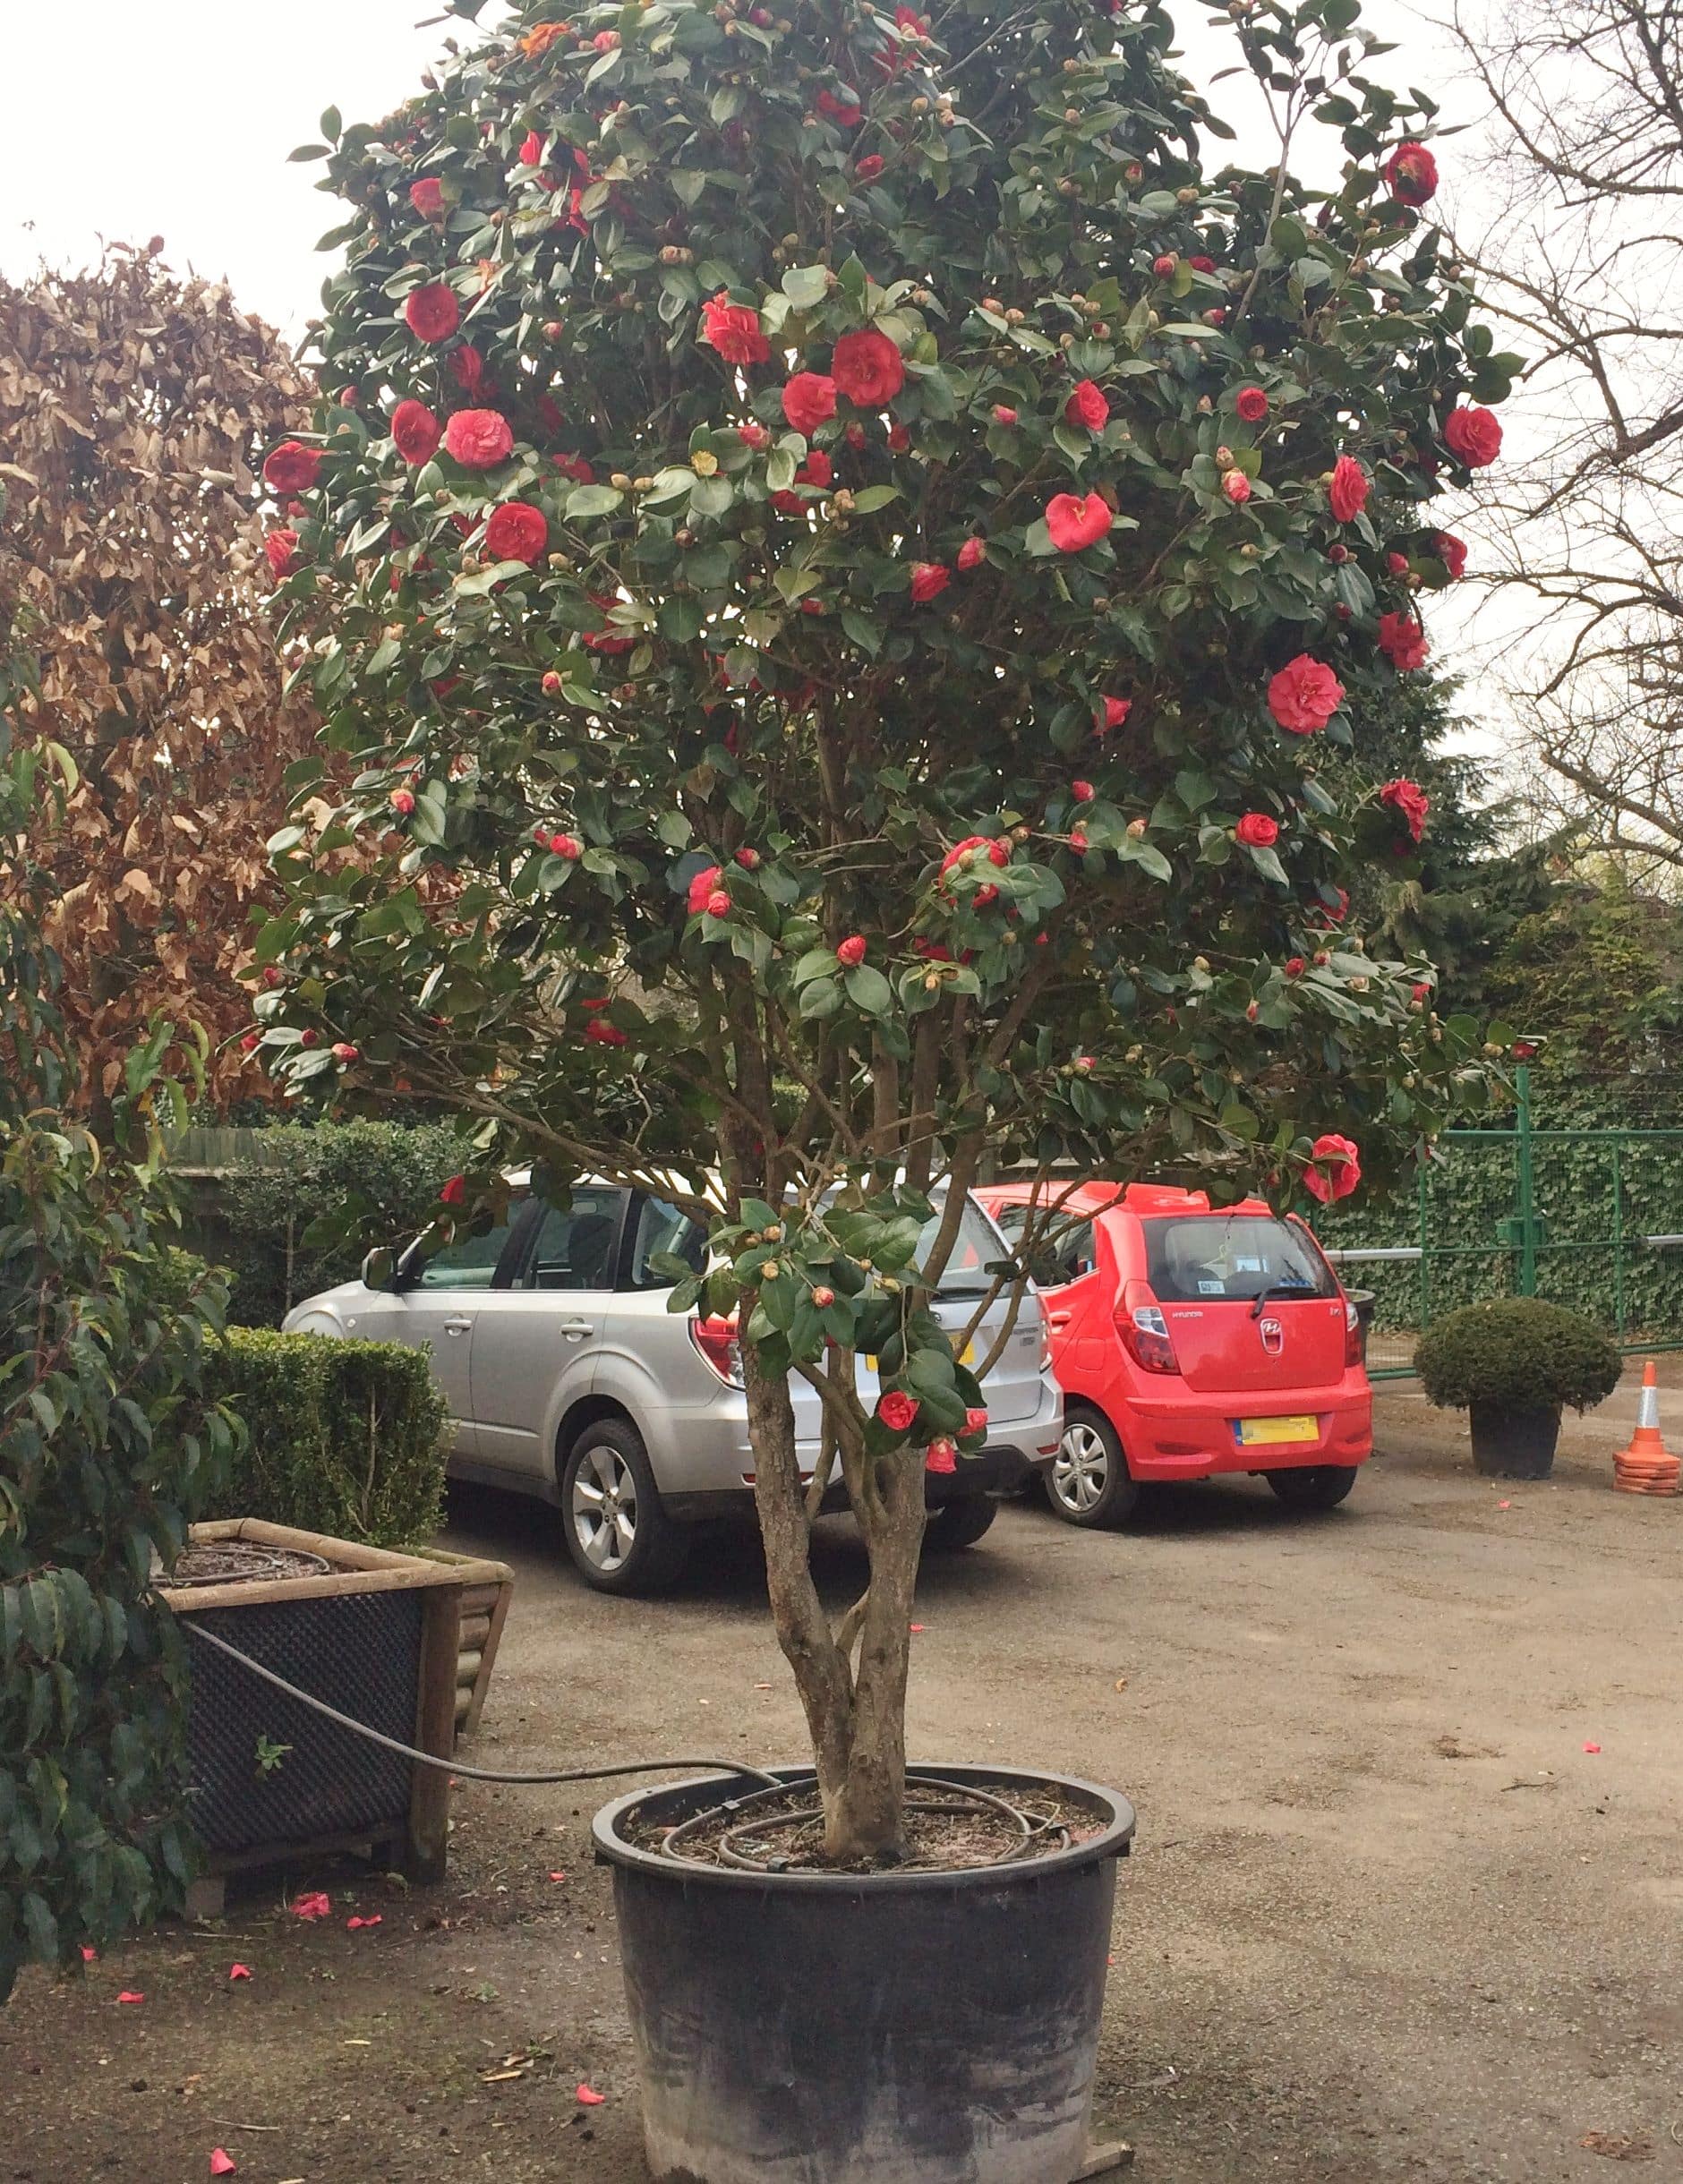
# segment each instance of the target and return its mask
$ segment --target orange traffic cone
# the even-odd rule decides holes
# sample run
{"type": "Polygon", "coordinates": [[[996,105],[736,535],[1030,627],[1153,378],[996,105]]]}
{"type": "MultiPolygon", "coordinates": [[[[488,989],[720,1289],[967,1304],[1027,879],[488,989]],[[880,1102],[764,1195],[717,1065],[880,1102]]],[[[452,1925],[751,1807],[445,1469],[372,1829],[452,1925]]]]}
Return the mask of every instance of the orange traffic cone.
{"type": "Polygon", "coordinates": [[[1679,1492],[1683,1463],[1667,1450],[1659,1426],[1656,1369],[1652,1359],[1645,1361],[1636,1424],[1629,1446],[1615,1456],[1615,1490],[1663,1497],[1674,1496],[1679,1492]]]}

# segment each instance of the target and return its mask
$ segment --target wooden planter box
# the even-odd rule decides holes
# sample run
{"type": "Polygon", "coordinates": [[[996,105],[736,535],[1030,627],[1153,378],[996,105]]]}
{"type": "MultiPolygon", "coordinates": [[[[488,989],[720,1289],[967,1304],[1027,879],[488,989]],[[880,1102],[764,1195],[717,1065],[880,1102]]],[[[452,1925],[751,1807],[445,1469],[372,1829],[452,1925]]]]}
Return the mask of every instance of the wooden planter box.
{"type": "Polygon", "coordinates": [[[422,1547],[410,1549],[414,1555],[455,1568],[462,1579],[455,1713],[457,1741],[474,1734],[479,1726],[491,1673],[512,1597],[515,1575],[510,1566],[500,1561],[466,1556],[440,1548],[422,1547]]]}
{"type": "MultiPolygon", "coordinates": [[[[226,1874],[311,1854],[359,1850],[423,1883],[444,1878],[449,1821],[449,1771],[417,1765],[312,1712],[222,1654],[187,1637],[192,1691],[188,1728],[192,1820],[208,1869],[189,1897],[192,1915],[218,1915],[226,1874]],[[272,1765],[264,1766],[259,1751],[285,1748],[272,1765]]],[[[201,1619],[207,1630],[350,1717],[417,1749],[448,1758],[454,1748],[463,1579],[459,1564],[384,1550],[247,1518],[195,1525],[192,1542],[292,1549],[328,1562],[326,1573],[159,1588],[159,1596],[184,1623],[201,1619]]]]}

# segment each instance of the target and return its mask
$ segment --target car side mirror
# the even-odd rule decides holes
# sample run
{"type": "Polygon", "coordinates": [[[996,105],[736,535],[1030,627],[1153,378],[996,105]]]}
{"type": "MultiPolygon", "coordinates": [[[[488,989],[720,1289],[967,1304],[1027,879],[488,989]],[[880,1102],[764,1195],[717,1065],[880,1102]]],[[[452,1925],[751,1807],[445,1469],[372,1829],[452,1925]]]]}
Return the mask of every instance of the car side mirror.
{"type": "Polygon", "coordinates": [[[393,1254],[389,1248],[380,1247],[370,1250],[362,1263],[360,1277],[365,1288],[377,1292],[394,1292],[399,1287],[397,1270],[393,1254]]]}

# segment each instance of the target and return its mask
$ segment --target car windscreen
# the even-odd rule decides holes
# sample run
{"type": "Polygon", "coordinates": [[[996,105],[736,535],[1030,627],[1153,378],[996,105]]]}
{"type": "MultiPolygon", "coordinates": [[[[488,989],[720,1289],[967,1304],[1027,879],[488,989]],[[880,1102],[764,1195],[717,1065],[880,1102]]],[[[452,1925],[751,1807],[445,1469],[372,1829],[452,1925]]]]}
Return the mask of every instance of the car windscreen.
{"type": "Polygon", "coordinates": [[[1159,1302],[1192,1302],[1224,1300],[1252,1301],[1267,1289],[1286,1302],[1294,1294],[1309,1298],[1328,1298],[1337,1293],[1331,1271],[1303,1232],[1281,1220],[1260,1213],[1149,1218],[1142,1222],[1148,1253],[1148,1281],[1159,1302]]]}
{"type": "MultiPolygon", "coordinates": [[[[950,1299],[980,1299],[994,1286],[997,1275],[988,1269],[1000,1267],[1008,1256],[993,1227],[974,1202],[967,1200],[961,1216],[959,1229],[935,1293],[950,1299]]],[[[921,1268],[935,1246],[942,1227],[943,1211],[939,1207],[920,1235],[916,1258],[921,1268]]]]}

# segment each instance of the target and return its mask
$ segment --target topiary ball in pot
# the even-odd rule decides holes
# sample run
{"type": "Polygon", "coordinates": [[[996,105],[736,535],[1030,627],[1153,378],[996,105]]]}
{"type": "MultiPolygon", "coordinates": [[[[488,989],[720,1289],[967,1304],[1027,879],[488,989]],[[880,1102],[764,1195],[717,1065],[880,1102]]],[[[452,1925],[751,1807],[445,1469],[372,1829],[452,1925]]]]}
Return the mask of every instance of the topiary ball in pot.
{"type": "Polygon", "coordinates": [[[1468,1409],[1475,1464],[1487,1476],[1542,1478],[1551,1470],[1563,1404],[1581,1411],[1602,1400],[1617,1384],[1623,1366],[1618,1349],[1601,1328],[1576,1314],[1536,1299],[1515,1298],[1475,1303],[1450,1314],[1423,1335],[1416,1349],[1415,1368],[1428,1399],[1436,1405],[1468,1409]]]}

